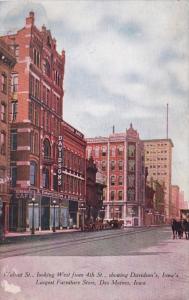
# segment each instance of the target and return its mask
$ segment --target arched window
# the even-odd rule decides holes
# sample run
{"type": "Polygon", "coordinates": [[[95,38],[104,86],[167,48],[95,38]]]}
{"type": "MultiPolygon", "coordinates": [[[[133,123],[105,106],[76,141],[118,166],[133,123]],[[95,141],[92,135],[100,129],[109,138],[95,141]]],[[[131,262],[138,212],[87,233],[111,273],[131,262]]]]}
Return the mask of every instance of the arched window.
{"type": "Polygon", "coordinates": [[[0,134],[0,153],[1,155],[5,155],[6,153],[6,132],[5,131],[1,131],[0,134]]]}
{"type": "Polygon", "coordinates": [[[45,188],[49,188],[50,184],[50,173],[48,168],[46,167],[44,167],[43,170],[42,174],[43,176],[43,187],[45,188]]]}
{"type": "Polygon", "coordinates": [[[30,163],[30,184],[32,185],[36,185],[37,171],[37,166],[36,162],[32,161],[30,163]]]}
{"type": "Polygon", "coordinates": [[[43,143],[44,151],[44,157],[46,158],[50,158],[51,156],[51,148],[50,143],[48,139],[45,139],[43,143]]]}

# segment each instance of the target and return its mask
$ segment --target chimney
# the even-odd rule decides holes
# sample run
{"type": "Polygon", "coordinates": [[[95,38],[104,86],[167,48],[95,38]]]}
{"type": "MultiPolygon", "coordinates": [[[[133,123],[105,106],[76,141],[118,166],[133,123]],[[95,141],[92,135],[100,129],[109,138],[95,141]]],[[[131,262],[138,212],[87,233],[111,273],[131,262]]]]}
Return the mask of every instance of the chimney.
{"type": "Polygon", "coordinates": [[[113,124],[112,131],[113,135],[115,132],[115,126],[113,124]]]}
{"type": "Polygon", "coordinates": [[[62,56],[64,59],[65,55],[65,50],[63,48],[62,52],[62,56]]]}
{"type": "Polygon", "coordinates": [[[42,30],[44,33],[46,31],[46,27],[43,23],[42,30]]]}
{"type": "Polygon", "coordinates": [[[35,12],[31,11],[30,10],[29,15],[26,19],[26,25],[28,25],[32,26],[34,23],[35,18],[34,13],[35,12]]]}
{"type": "Polygon", "coordinates": [[[53,38],[54,49],[56,49],[56,40],[57,39],[53,38]]]}

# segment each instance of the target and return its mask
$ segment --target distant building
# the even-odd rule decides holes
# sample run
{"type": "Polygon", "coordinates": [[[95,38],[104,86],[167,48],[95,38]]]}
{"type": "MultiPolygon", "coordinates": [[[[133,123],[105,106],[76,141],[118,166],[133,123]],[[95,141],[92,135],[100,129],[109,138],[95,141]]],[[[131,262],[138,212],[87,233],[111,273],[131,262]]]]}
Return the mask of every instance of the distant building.
{"type": "Polygon", "coordinates": [[[102,172],[105,179],[106,188],[104,190],[103,199],[103,203],[105,206],[106,212],[105,219],[107,220],[116,219],[123,220],[125,225],[132,225],[139,226],[143,224],[144,204],[145,186],[144,157],[143,144],[139,137],[138,131],[134,130],[131,124],[129,129],[124,133],[114,133],[107,137],[87,138],[87,151],[88,159],[92,154],[98,169],[102,172]]]}
{"type": "Polygon", "coordinates": [[[148,169],[148,172],[147,183],[150,183],[151,179],[160,183],[161,185],[164,184],[165,190],[164,211],[165,217],[165,221],[169,221],[170,217],[171,195],[172,170],[172,152],[173,144],[171,140],[169,139],[153,139],[151,140],[144,140],[145,158],[145,167],[149,168],[148,169]]]}
{"type": "Polygon", "coordinates": [[[101,217],[102,213],[101,212],[103,204],[103,190],[105,187],[104,182],[102,178],[100,173],[97,168],[92,157],[92,156],[87,160],[86,169],[86,177],[87,175],[86,184],[86,222],[95,222],[98,217],[101,217]]]}
{"type": "Polygon", "coordinates": [[[4,231],[8,231],[9,213],[10,195],[9,191],[10,177],[10,141],[9,139],[10,135],[9,118],[9,114],[11,99],[11,72],[16,62],[16,59],[13,52],[7,44],[0,39],[0,202],[3,204],[2,211],[1,221],[4,231]]]}
{"type": "Polygon", "coordinates": [[[184,198],[184,191],[180,190],[179,195],[179,205],[180,209],[188,209],[189,207],[189,205],[188,200],[187,202],[184,198]]]}
{"type": "Polygon", "coordinates": [[[175,185],[172,185],[171,188],[171,197],[170,214],[170,218],[179,218],[180,214],[180,207],[181,209],[180,205],[179,200],[180,202],[179,196],[180,198],[180,191],[179,186],[175,185]]]}

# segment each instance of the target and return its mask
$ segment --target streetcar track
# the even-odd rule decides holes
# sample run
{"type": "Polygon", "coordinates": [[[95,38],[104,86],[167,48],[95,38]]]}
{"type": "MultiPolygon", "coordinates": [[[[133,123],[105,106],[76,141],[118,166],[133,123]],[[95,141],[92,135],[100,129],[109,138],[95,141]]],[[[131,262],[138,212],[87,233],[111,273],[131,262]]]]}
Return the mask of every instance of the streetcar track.
{"type": "Polygon", "coordinates": [[[65,247],[72,245],[76,245],[94,242],[103,240],[107,240],[113,238],[117,238],[122,236],[129,235],[142,232],[151,231],[155,229],[156,228],[147,228],[149,229],[144,229],[136,231],[123,232],[119,234],[116,233],[112,234],[113,233],[100,236],[86,237],[75,240],[64,241],[58,242],[54,246],[50,245],[46,245],[44,248],[43,245],[35,245],[31,247],[27,247],[21,249],[21,253],[18,254],[13,252],[15,252],[19,250],[17,249],[8,250],[4,252],[2,252],[0,254],[6,254],[2,257],[0,257],[0,259],[9,258],[9,257],[27,255],[31,255],[36,252],[39,253],[52,250],[55,249],[57,249],[65,247]],[[23,251],[28,249],[29,248],[31,250],[29,251],[23,251]],[[7,254],[8,253],[13,253],[9,255],[7,255],[7,254]],[[43,248],[44,249],[40,249],[42,246],[43,248]],[[39,248],[37,251],[36,248],[39,248]]]}

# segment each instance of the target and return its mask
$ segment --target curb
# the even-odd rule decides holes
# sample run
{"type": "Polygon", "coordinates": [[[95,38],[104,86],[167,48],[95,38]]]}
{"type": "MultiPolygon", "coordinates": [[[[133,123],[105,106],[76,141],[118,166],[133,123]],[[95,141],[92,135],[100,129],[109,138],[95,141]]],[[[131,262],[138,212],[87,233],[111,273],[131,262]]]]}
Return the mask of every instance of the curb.
{"type": "MultiPolygon", "coordinates": [[[[51,238],[55,238],[59,236],[61,237],[64,234],[71,234],[82,233],[87,233],[87,231],[76,230],[76,231],[59,232],[42,234],[27,235],[19,236],[21,235],[15,236],[7,237],[6,236],[4,240],[0,240],[0,244],[4,245],[13,243],[22,242],[28,242],[38,240],[43,240],[51,238]]],[[[135,233],[133,232],[139,233],[137,232],[152,230],[161,227],[168,227],[165,225],[157,225],[155,226],[149,226],[131,227],[126,227],[121,229],[112,229],[114,230],[122,231],[126,231],[126,229],[130,229],[126,232],[129,233],[135,233]]],[[[106,229],[102,230],[98,230],[101,231],[108,231],[113,230],[111,229],[106,229]]],[[[96,232],[98,231],[93,231],[96,232]]]]}

